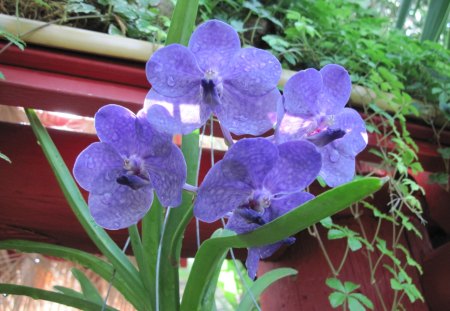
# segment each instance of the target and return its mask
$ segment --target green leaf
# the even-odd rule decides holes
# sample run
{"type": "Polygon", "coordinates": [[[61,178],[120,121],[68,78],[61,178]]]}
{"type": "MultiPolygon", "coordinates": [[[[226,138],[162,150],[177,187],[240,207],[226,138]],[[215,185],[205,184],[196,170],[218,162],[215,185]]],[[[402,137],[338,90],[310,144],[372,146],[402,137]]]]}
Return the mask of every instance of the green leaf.
{"type": "MultiPolygon", "coordinates": [[[[159,309],[175,311],[179,309],[179,275],[178,268],[183,236],[186,227],[192,217],[192,195],[188,193],[183,193],[181,206],[171,210],[167,223],[162,240],[160,274],[161,276],[159,290],[160,304],[159,309]]],[[[174,9],[169,30],[167,36],[165,44],[180,43],[178,44],[187,45],[194,27],[198,9],[198,0],[178,0],[174,9]]],[[[186,182],[192,185],[197,185],[197,173],[199,154],[199,129],[192,133],[183,136],[181,148],[187,165],[187,178],[186,182]]]]}
{"type": "MultiPolygon", "coordinates": [[[[37,299],[55,302],[57,303],[87,311],[97,311],[102,309],[102,305],[86,300],[78,298],[74,296],[30,287],[18,285],[8,284],[0,284],[0,292],[7,294],[28,296],[34,299],[37,299]]],[[[118,310],[111,307],[106,306],[105,310],[118,310]]]]}
{"type": "Polygon", "coordinates": [[[333,222],[331,217],[327,217],[323,219],[320,222],[322,226],[328,229],[332,228],[333,222]]]}
{"type": "Polygon", "coordinates": [[[346,298],[347,297],[345,293],[339,292],[334,292],[330,294],[328,298],[330,303],[333,308],[336,308],[343,304],[345,302],[346,298]]]}
{"type": "Polygon", "coordinates": [[[352,293],[351,296],[352,297],[356,298],[358,300],[368,308],[372,310],[374,309],[374,306],[372,302],[369,298],[364,295],[360,293],[352,293]]]}
{"type": "MultiPolygon", "coordinates": [[[[3,73],[1,71],[0,73],[0,79],[5,80],[5,77],[3,73]]],[[[4,154],[0,153],[0,157],[4,159],[6,159],[3,157],[6,157],[4,154]]]]}
{"type": "Polygon", "coordinates": [[[326,192],[321,194],[314,199],[308,202],[265,225],[247,234],[238,235],[233,232],[222,230],[227,232],[227,236],[212,238],[203,243],[198,251],[189,277],[186,286],[182,301],[181,308],[182,311],[198,310],[204,297],[207,283],[212,274],[212,270],[216,267],[218,261],[229,248],[245,248],[265,245],[277,242],[295,234],[318,222],[322,219],[337,213],[351,204],[360,200],[380,189],[387,179],[382,179],[370,177],[360,179],[332,189],[326,192]]]}
{"type": "Polygon", "coordinates": [[[340,239],[345,237],[348,235],[345,232],[339,229],[331,229],[328,231],[327,238],[331,240],[336,239],[340,239]]]}
{"type": "Polygon", "coordinates": [[[71,270],[74,276],[78,281],[80,284],[82,291],[83,294],[85,298],[86,299],[90,301],[95,302],[101,305],[103,302],[103,300],[98,290],[92,283],[85,275],[84,273],[79,270],[75,268],[72,268],[71,270]]]}
{"type": "Polygon", "coordinates": [[[197,14],[198,6],[198,0],[178,0],[174,9],[171,21],[172,21],[168,32],[166,41],[166,45],[174,43],[178,43],[183,45],[187,45],[194,27],[197,14]]]}
{"type": "Polygon", "coordinates": [[[391,278],[390,280],[390,284],[392,289],[398,291],[403,289],[403,287],[401,283],[396,279],[395,278],[391,278]]]}
{"type": "Polygon", "coordinates": [[[436,173],[431,173],[429,176],[428,184],[437,184],[446,185],[448,182],[449,178],[449,174],[448,174],[444,172],[440,172],[436,173]]]}
{"type": "Polygon", "coordinates": [[[359,285],[348,281],[344,283],[345,291],[348,293],[350,293],[354,291],[360,287],[360,285],[359,285]]]}
{"type": "Polygon", "coordinates": [[[363,311],[367,310],[365,308],[357,299],[351,296],[349,297],[348,298],[348,302],[349,310],[352,311],[363,311]]]}
{"type": "Polygon", "coordinates": [[[130,285],[132,284],[137,295],[141,301],[136,301],[130,300],[131,303],[139,305],[145,304],[147,297],[142,283],[137,270],[126,256],[102,228],[97,225],[90,214],[85,201],[61,156],[46,130],[40,121],[33,109],[26,108],[25,111],[35,135],[54,173],[64,195],[76,217],[90,238],[103,254],[108,258],[115,268],[120,276],[130,285]]]}
{"type": "MultiPolygon", "coordinates": [[[[112,279],[113,271],[112,265],[105,261],[89,253],[75,249],[51,244],[39,242],[20,240],[5,240],[0,242],[0,249],[12,250],[20,252],[31,253],[38,253],[49,256],[52,256],[65,259],[81,265],[92,270],[108,282],[112,279]]],[[[135,292],[133,286],[124,281],[120,275],[116,275],[113,281],[113,286],[124,295],[124,296],[131,301],[137,301],[138,297],[135,292]]]]}
{"type": "Polygon", "coordinates": [[[423,27],[421,39],[422,41],[426,40],[437,41],[447,20],[449,14],[450,8],[450,1],[431,0],[428,7],[428,11],[426,15],[425,22],[423,27]]]}
{"type": "Polygon", "coordinates": [[[86,299],[83,293],[75,291],[75,290],[61,286],[53,286],[54,289],[59,292],[66,295],[85,300],[86,299]]]}
{"type": "Polygon", "coordinates": [[[82,14],[100,14],[97,10],[95,6],[86,3],[82,0],[69,0],[65,7],[66,11],[71,13],[82,14]]]}
{"type": "Polygon", "coordinates": [[[326,285],[329,287],[344,293],[346,292],[346,290],[344,286],[340,280],[336,278],[330,278],[326,279],[326,285]]]}
{"type": "Polygon", "coordinates": [[[9,32],[2,29],[0,29],[0,37],[4,37],[13,44],[17,46],[19,49],[23,51],[26,45],[26,44],[20,37],[13,34],[9,32]]]}
{"type": "Polygon", "coordinates": [[[447,147],[443,148],[438,148],[437,151],[441,154],[442,158],[446,159],[450,159],[450,147],[447,147]]]}
{"type": "Polygon", "coordinates": [[[236,311],[243,311],[247,310],[249,311],[253,310],[254,304],[251,294],[256,299],[271,285],[280,279],[284,277],[296,275],[297,273],[296,269],[286,268],[277,268],[279,269],[272,270],[259,277],[245,293],[242,297],[240,304],[236,311]]]}
{"type": "Polygon", "coordinates": [[[362,244],[358,238],[354,237],[349,237],[347,241],[348,243],[349,248],[353,251],[356,251],[362,248],[362,244]]]}

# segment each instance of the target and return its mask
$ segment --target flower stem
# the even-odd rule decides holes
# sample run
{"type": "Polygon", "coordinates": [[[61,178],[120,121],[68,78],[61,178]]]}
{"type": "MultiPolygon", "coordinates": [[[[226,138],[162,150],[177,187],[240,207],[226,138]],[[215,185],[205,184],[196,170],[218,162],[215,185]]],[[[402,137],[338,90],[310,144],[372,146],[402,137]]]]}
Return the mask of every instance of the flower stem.
{"type": "Polygon", "coordinates": [[[191,185],[187,183],[186,182],[183,186],[183,189],[189,192],[196,194],[198,190],[198,187],[191,185]]]}

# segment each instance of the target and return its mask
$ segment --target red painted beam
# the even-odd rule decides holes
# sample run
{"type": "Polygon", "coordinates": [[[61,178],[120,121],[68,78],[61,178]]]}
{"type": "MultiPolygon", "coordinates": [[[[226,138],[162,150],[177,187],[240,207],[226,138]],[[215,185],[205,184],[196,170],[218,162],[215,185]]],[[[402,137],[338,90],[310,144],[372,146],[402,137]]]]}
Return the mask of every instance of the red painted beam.
{"type": "Polygon", "coordinates": [[[142,106],[148,89],[115,83],[70,76],[59,74],[6,65],[1,65],[0,70],[4,75],[6,79],[0,81],[0,88],[1,104],[5,105],[29,107],[38,109],[70,113],[83,116],[93,116],[98,109],[106,104],[115,103],[126,107],[134,111],[139,110],[142,106]]]}
{"type": "MultiPolygon", "coordinates": [[[[50,72],[64,74],[72,76],[88,78],[92,80],[98,80],[112,82],[149,89],[150,85],[146,78],[144,69],[145,63],[127,61],[96,56],[71,52],[63,50],[59,50],[28,45],[26,49],[22,51],[15,46],[11,46],[0,55],[0,64],[10,65],[50,72]]],[[[0,49],[6,45],[0,41],[0,49]]]]}

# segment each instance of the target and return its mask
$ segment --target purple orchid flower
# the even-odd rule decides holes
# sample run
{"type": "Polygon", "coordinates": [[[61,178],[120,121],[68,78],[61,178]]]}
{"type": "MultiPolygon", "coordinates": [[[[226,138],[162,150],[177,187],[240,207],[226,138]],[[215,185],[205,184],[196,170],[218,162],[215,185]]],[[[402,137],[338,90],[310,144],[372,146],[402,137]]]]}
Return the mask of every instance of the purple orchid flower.
{"type": "Polygon", "coordinates": [[[202,24],[194,31],[187,47],[177,44],[172,44],[155,52],[146,65],[146,75],[152,87],[146,98],[145,106],[150,123],[162,132],[173,134],[179,133],[186,134],[202,126],[213,112],[216,115],[224,128],[238,135],[243,134],[260,135],[273,127],[276,117],[276,107],[281,95],[276,87],[281,74],[281,65],[275,57],[266,51],[255,48],[241,48],[238,34],[232,27],[218,20],[212,20],[202,24]]]}
{"type": "MultiPolygon", "coordinates": [[[[211,222],[231,214],[226,227],[240,234],[251,231],[282,215],[314,197],[310,194],[301,191],[306,187],[317,177],[321,166],[321,157],[313,144],[307,141],[295,141],[284,143],[278,146],[263,138],[252,138],[241,140],[234,144],[225,155],[223,159],[214,165],[206,176],[198,191],[197,199],[194,204],[194,215],[201,220],[211,222]]],[[[259,259],[268,257],[284,243],[292,243],[293,239],[289,238],[277,243],[256,248],[250,248],[246,263],[250,277],[255,278],[259,259]]]]}
{"type": "Polygon", "coordinates": [[[148,212],[153,200],[153,188],[163,206],[178,206],[181,202],[182,188],[186,179],[186,163],[180,150],[171,140],[171,136],[159,133],[148,123],[144,114],[140,113],[137,117],[130,111],[123,107],[115,105],[108,105],[101,108],[95,115],[95,126],[100,142],[93,143],[82,152],[76,160],[73,171],[74,176],[81,187],[89,192],[88,204],[92,215],[97,224],[105,228],[114,230],[124,228],[136,223],[148,212]]]}
{"type": "Polygon", "coordinates": [[[281,121],[277,127],[275,137],[277,144],[293,140],[309,140],[317,146],[322,156],[322,168],[319,174],[329,186],[334,187],[349,181],[355,176],[355,156],[366,147],[368,139],[364,121],[356,111],[350,108],[344,108],[350,97],[351,91],[351,81],[348,73],[343,67],[333,64],[324,66],[320,71],[313,69],[300,71],[289,79],[284,88],[284,110],[280,113],[281,121]]]}

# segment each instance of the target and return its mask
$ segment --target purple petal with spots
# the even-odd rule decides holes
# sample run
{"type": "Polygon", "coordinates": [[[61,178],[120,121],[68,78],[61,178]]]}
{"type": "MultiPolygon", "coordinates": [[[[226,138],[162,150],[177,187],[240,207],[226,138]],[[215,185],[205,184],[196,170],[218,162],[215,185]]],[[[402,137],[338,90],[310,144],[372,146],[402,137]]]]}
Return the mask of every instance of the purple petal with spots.
{"type": "Polygon", "coordinates": [[[317,102],[320,107],[320,111],[328,115],[334,115],[340,113],[350,98],[352,85],[350,77],[347,71],[341,66],[334,64],[330,64],[323,67],[320,71],[323,81],[323,87],[317,102]]]}
{"type": "Polygon", "coordinates": [[[173,135],[178,133],[187,134],[200,127],[204,124],[212,112],[209,107],[201,104],[201,95],[199,87],[193,89],[184,96],[175,98],[163,96],[152,89],[148,94],[145,100],[144,107],[149,123],[159,131],[173,135]]]}
{"type": "Polygon", "coordinates": [[[308,201],[314,198],[314,195],[307,192],[297,192],[295,193],[272,199],[270,208],[272,212],[273,219],[277,218],[308,201]]]}
{"type": "Polygon", "coordinates": [[[148,169],[149,176],[158,197],[158,198],[163,206],[177,207],[181,202],[182,192],[182,188],[186,181],[186,164],[181,150],[175,145],[171,144],[170,152],[160,157],[150,157],[145,159],[146,168],[148,169]]]}
{"type": "Polygon", "coordinates": [[[257,248],[259,252],[261,260],[269,257],[275,253],[284,243],[282,242],[279,242],[265,246],[259,247],[257,248]]]}
{"type": "Polygon", "coordinates": [[[322,163],[322,167],[319,175],[321,176],[330,187],[335,187],[352,180],[355,174],[355,157],[350,155],[341,154],[337,151],[335,146],[333,146],[334,142],[322,148],[321,147],[322,163]]]}
{"type": "Polygon", "coordinates": [[[289,141],[278,146],[279,152],[279,159],[274,167],[266,177],[264,181],[264,186],[271,191],[272,194],[276,194],[289,193],[303,189],[311,183],[312,183],[319,173],[321,165],[321,157],[315,146],[313,144],[306,141],[289,141]]]}
{"type": "Polygon", "coordinates": [[[230,85],[240,91],[241,93],[252,96],[261,96],[276,88],[282,72],[281,65],[277,59],[270,52],[255,48],[243,48],[231,59],[226,71],[222,73],[222,77],[226,85],[230,85]]]}
{"type": "Polygon", "coordinates": [[[227,66],[231,57],[240,50],[240,42],[238,34],[232,27],[225,23],[217,20],[211,20],[202,24],[195,30],[190,39],[188,47],[195,56],[200,67],[204,71],[211,70],[216,71],[220,71],[227,66]]]}
{"type": "Polygon", "coordinates": [[[278,144],[289,141],[293,140],[297,140],[304,139],[307,134],[317,126],[316,121],[312,118],[306,118],[285,113],[276,131],[275,137],[278,144]]]}
{"type": "Polygon", "coordinates": [[[128,156],[132,153],[136,152],[136,137],[135,122],[136,118],[133,112],[121,106],[112,104],[102,107],[95,115],[95,126],[97,135],[102,142],[108,143],[116,149],[122,156],[128,156]]]}
{"type": "Polygon", "coordinates": [[[245,179],[241,179],[241,181],[251,184],[252,188],[255,189],[260,188],[265,177],[271,171],[278,159],[278,150],[276,146],[266,139],[262,138],[248,138],[246,139],[241,139],[230,148],[221,162],[225,162],[223,173],[229,178],[232,176],[242,175],[242,171],[246,171],[245,179]],[[227,169],[226,162],[237,162],[241,166],[233,166],[233,169],[227,169]],[[248,175],[249,181],[247,178],[248,175]]]}
{"type": "Polygon", "coordinates": [[[221,105],[216,109],[215,113],[222,124],[230,131],[238,135],[249,134],[257,136],[262,134],[273,128],[276,120],[276,110],[277,104],[281,99],[281,94],[276,88],[264,95],[257,97],[246,95],[238,90],[224,85],[223,94],[221,101],[221,105]]]}
{"type": "Polygon", "coordinates": [[[155,128],[151,126],[147,119],[147,116],[143,109],[138,114],[136,121],[136,129],[137,143],[139,147],[138,153],[144,158],[151,156],[164,156],[169,153],[170,153],[172,144],[172,135],[164,133],[158,132],[155,128]]]}
{"type": "Polygon", "coordinates": [[[74,177],[82,188],[88,191],[96,193],[102,193],[109,190],[114,187],[115,181],[123,171],[123,159],[111,145],[102,142],[98,142],[90,145],[80,153],[75,162],[73,170],[74,177]]]}
{"type": "Polygon", "coordinates": [[[212,222],[219,219],[245,202],[246,202],[252,191],[251,187],[244,183],[237,180],[231,180],[224,175],[221,167],[223,160],[212,167],[209,171],[199,189],[194,204],[194,215],[201,220],[207,222],[212,222]]]}
{"type": "Polygon", "coordinates": [[[249,248],[251,249],[248,249],[248,253],[247,258],[245,264],[247,268],[248,275],[251,279],[255,279],[259,264],[260,255],[258,249],[253,248],[249,248]]]}
{"type": "Polygon", "coordinates": [[[288,80],[284,88],[283,93],[285,99],[284,103],[286,111],[291,114],[306,116],[316,115],[319,111],[319,107],[317,104],[317,100],[323,86],[322,77],[318,70],[311,68],[309,69],[303,70],[297,73],[288,80]]]}
{"type": "Polygon", "coordinates": [[[88,203],[92,215],[97,224],[107,229],[115,230],[125,228],[137,223],[148,211],[152,203],[153,198],[152,189],[150,186],[144,187],[138,190],[134,190],[129,187],[117,184],[109,193],[97,194],[90,193],[88,203]]]}
{"type": "Polygon", "coordinates": [[[241,234],[249,232],[254,230],[261,226],[257,224],[252,222],[251,222],[243,217],[237,212],[235,211],[229,218],[228,220],[225,228],[233,231],[237,233],[237,234],[241,234]]]}
{"type": "Polygon", "coordinates": [[[249,248],[247,258],[245,263],[247,268],[248,276],[253,280],[256,276],[259,264],[259,260],[267,258],[274,254],[283,244],[283,242],[278,242],[273,244],[261,247],[255,248],[249,248]]]}
{"type": "Polygon", "coordinates": [[[354,156],[363,150],[367,146],[368,138],[365,126],[365,122],[356,110],[349,108],[344,108],[343,112],[339,114],[334,116],[334,122],[329,128],[344,130],[346,133],[344,137],[335,141],[334,145],[340,153],[354,156]]]}
{"type": "Polygon", "coordinates": [[[182,96],[190,92],[193,88],[198,87],[203,76],[203,74],[199,68],[194,55],[189,49],[184,46],[177,44],[171,44],[155,52],[146,64],[146,73],[148,81],[152,84],[152,88],[156,90],[158,93],[168,97],[177,97],[182,96]]]}

